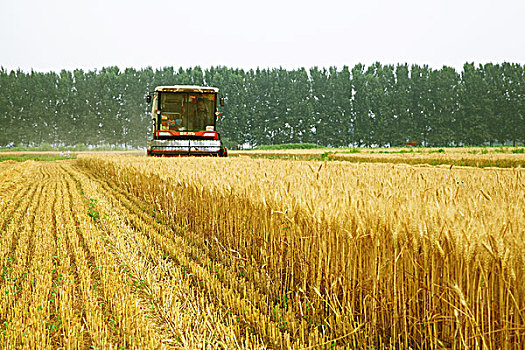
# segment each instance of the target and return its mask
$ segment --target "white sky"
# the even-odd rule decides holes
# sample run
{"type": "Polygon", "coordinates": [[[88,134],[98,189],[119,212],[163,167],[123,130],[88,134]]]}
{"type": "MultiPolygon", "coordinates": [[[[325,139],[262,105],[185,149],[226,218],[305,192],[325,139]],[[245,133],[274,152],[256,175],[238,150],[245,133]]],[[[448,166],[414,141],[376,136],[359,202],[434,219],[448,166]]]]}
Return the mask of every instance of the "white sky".
{"type": "Polygon", "coordinates": [[[433,69],[448,65],[460,70],[465,62],[486,63],[511,62],[525,64],[525,0],[315,0],[270,0],[253,2],[246,0],[155,1],[121,0],[0,0],[0,65],[9,70],[20,68],[27,72],[33,69],[40,72],[81,69],[90,70],[111,66],[142,68],[149,66],[156,68],[170,66],[187,68],[199,65],[204,68],[221,65],[233,68],[264,68],[281,67],[289,69],[303,67],[353,66],[357,63],[371,64],[378,61],[384,64],[390,63],[429,64],[433,69]]]}

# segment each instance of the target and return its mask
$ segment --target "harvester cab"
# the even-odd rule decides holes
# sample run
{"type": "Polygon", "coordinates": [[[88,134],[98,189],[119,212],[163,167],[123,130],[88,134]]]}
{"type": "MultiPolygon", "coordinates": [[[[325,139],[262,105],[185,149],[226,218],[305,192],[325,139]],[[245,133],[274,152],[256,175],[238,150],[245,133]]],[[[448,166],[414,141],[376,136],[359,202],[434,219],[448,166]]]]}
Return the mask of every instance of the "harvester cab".
{"type": "MultiPolygon", "coordinates": [[[[153,137],[148,143],[147,156],[187,156],[192,155],[227,156],[227,150],[224,146],[216,129],[217,119],[220,115],[217,106],[218,89],[213,87],[177,85],[178,86],[160,86],[155,89],[153,96],[147,95],[146,102],[152,103],[153,137]]],[[[220,105],[224,105],[224,100],[220,98],[220,105]]]]}

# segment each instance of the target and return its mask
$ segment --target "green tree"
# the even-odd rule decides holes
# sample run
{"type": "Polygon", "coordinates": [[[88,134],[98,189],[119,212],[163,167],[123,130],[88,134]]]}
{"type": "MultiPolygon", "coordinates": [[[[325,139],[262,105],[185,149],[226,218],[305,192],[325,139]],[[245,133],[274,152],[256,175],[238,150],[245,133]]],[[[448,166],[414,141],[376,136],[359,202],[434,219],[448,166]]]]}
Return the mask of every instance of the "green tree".
{"type": "Polygon", "coordinates": [[[453,68],[447,67],[443,67],[442,69],[430,71],[430,95],[432,102],[430,117],[428,120],[428,127],[429,131],[427,137],[428,144],[432,146],[448,146],[452,144],[454,140],[454,131],[455,119],[458,115],[458,88],[460,81],[459,75],[453,68]]]}
{"type": "Polygon", "coordinates": [[[459,125],[458,124],[459,137],[465,144],[472,145],[480,145],[490,140],[489,122],[487,122],[493,113],[490,99],[489,90],[484,75],[483,67],[476,68],[473,64],[468,63],[464,65],[459,93],[461,109],[459,125]]]}
{"type": "Polygon", "coordinates": [[[352,143],[358,146],[369,146],[374,144],[374,139],[370,115],[370,108],[368,92],[368,86],[367,75],[365,75],[365,66],[361,64],[358,64],[351,69],[352,77],[351,83],[352,89],[352,94],[353,98],[352,103],[353,107],[351,112],[352,118],[353,132],[352,143]]]}
{"type": "Polygon", "coordinates": [[[394,91],[392,95],[393,103],[393,115],[391,123],[391,145],[394,146],[404,145],[410,139],[410,135],[409,131],[411,127],[410,106],[410,71],[407,64],[397,65],[395,69],[395,80],[394,91]]]}

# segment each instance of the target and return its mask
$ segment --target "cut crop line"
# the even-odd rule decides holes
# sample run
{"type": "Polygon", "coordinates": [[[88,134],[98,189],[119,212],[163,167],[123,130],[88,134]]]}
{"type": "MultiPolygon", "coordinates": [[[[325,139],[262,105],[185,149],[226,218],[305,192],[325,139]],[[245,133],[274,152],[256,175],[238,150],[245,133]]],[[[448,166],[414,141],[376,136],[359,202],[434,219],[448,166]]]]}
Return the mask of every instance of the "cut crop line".
{"type": "MultiPolygon", "coordinates": [[[[213,242],[204,241],[201,236],[194,232],[179,228],[175,229],[176,224],[172,223],[168,224],[160,224],[158,216],[160,216],[162,221],[170,220],[161,214],[149,215],[146,209],[140,207],[137,203],[133,194],[124,192],[115,184],[109,183],[108,180],[98,179],[99,183],[110,196],[113,200],[114,204],[124,208],[138,217],[142,223],[137,225],[135,221],[130,222],[139,232],[142,225],[146,225],[153,226],[155,231],[162,232],[163,236],[182,242],[184,247],[192,247],[185,250],[188,256],[202,266],[208,266],[209,271],[213,272],[219,269],[222,273],[221,281],[230,287],[234,288],[240,293],[247,292],[251,295],[267,295],[267,292],[264,292],[254,284],[253,279],[257,279],[261,285],[270,285],[274,282],[270,276],[255,272],[248,274],[244,274],[240,276],[237,270],[240,264],[243,271],[257,270],[250,266],[250,263],[241,257],[242,264],[234,263],[239,259],[238,252],[225,249],[217,239],[213,242]],[[184,241],[191,240],[189,244],[184,241]],[[251,279],[247,276],[253,275],[251,279]]],[[[269,306],[271,303],[267,300],[264,305],[258,306],[263,309],[270,309],[276,305],[269,306]]],[[[277,298],[268,295],[271,300],[277,298]]]]}
{"type": "MultiPolygon", "coordinates": [[[[132,231],[134,232],[133,236],[137,236],[140,238],[135,238],[147,245],[145,246],[141,245],[141,251],[145,250],[149,250],[148,246],[150,246],[152,250],[160,250],[160,256],[167,256],[165,250],[160,248],[151,241],[148,237],[148,235],[144,235],[141,233],[136,231],[132,231]]],[[[127,217],[129,223],[129,215],[134,215],[133,213],[125,209],[124,212],[120,212],[124,209],[120,203],[119,205],[119,201],[113,198],[111,201],[112,204],[119,209],[116,209],[120,216],[127,217]]],[[[119,252],[118,253],[114,252],[120,256],[122,260],[126,254],[119,252]]],[[[169,263],[177,261],[177,257],[172,257],[169,263]]],[[[161,320],[167,318],[161,315],[158,315],[161,320]]],[[[97,193],[108,193],[105,191],[97,191],[97,193]]],[[[156,308],[159,308],[161,304],[157,302],[156,308]]],[[[148,287],[148,284],[143,284],[142,283],[143,287],[148,287]]],[[[108,231],[108,235],[112,234],[108,231]]],[[[122,233],[118,234],[122,236],[122,233]]],[[[155,288],[151,288],[151,290],[153,289],[155,288]]],[[[117,239],[119,238],[114,238],[117,239]]]]}
{"type": "MultiPolygon", "coordinates": [[[[136,231],[145,235],[156,243],[164,252],[169,254],[179,265],[187,268],[189,273],[193,274],[200,281],[194,284],[203,290],[203,292],[213,296],[217,303],[226,305],[238,315],[244,319],[253,331],[271,329],[267,334],[261,331],[260,336],[269,340],[275,345],[285,346],[285,343],[290,343],[290,337],[286,331],[283,332],[280,326],[275,323],[268,314],[263,314],[255,305],[267,299],[253,290],[246,289],[240,294],[221,281],[209,268],[202,265],[195,261],[194,257],[199,256],[189,248],[182,239],[178,236],[168,234],[166,227],[157,223],[142,212],[136,213],[126,208],[127,213],[125,215],[136,231]],[[245,298],[249,296],[256,297],[254,301],[245,298]],[[144,220],[150,221],[148,224],[144,220]],[[260,326],[265,323],[265,327],[260,326]]],[[[211,270],[220,266],[212,263],[211,270]]],[[[225,268],[220,272],[227,273],[227,269],[225,268]]],[[[118,198],[123,202],[126,201],[122,198],[118,198]]]]}
{"type": "MultiPolygon", "coordinates": [[[[187,293],[194,294],[189,284],[190,280],[180,273],[180,269],[176,267],[172,259],[167,259],[166,255],[144,235],[135,231],[121,219],[122,215],[121,208],[111,206],[108,211],[112,213],[107,220],[103,220],[102,228],[113,237],[111,247],[114,255],[125,271],[132,272],[131,278],[140,297],[151,307],[144,309],[145,313],[153,315],[147,319],[156,320],[155,324],[160,328],[170,332],[169,342],[178,344],[182,338],[187,347],[188,337],[193,339],[206,336],[200,333],[204,331],[196,326],[191,333],[191,338],[182,334],[185,323],[199,324],[191,315],[196,313],[189,310],[194,308],[186,308],[178,310],[175,302],[175,310],[172,309],[173,302],[166,305],[166,299],[173,299],[174,293],[177,299],[187,300],[196,305],[198,298],[187,293]],[[158,273],[165,276],[160,280],[156,277],[158,273]],[[181,292],[185,287],[187,292],[181,292]],[[112,232],[119,232],[113,236],[112,232]]],[[[214,327],[220,327],[221,338],[227,338],[233,330],[219,322],[214,327]]],[[[226,340],[216,339],[212,342],[217,344],[226,340]]],[[[210,313],[216,314],[212,311],[209,303],[206,307],[210,313]]]]}
{"type": "Polygon", "coordinates": [[[76,184],[72,184],[70,176],[64,171],[66,178],[66,189],[67,193],[65,206],[69,212],[68,218],[72,221],[71,229],[68,231],[69,239],[72,249],[75,263],[80,279],[80,287],[85,304],[86,318],[86,326],[91,335],[94,342],[93,346],[108,346],[108,342],[116,346],[119,342],[118,336],[112,327],[107,322],[111,314],[108,310],[108,304],[104,297],[105,293],[100,279],[99,268],[96,263],[95,259],[84,238],[83,231],[84,229],[97,231],[94,227],[85,227],[85,220],[80,216],[80,212],[78,206],[83,209],[84,203],[73,197],[76,192],[76,184]]]}
{"type": "Polygon", "coordinates": [[[13,192],[13,198],[5,198],[2,207],[0,208],[1,212],[0,223],[0,236],[4,236],[6,231],[8,227],[11,223],[16,224],[13,220],[14,213],[18,211],[20,206],[24,201],[27,197],[31,197],[36,189],[36,184],[32,183],[33,184],[26,184],[26,186],[13,192]]]}
{"type": "MultiPolygon", "coordinates": [[[[20,342],[30,347],[50,346],[51,337],[40,340],[33,334],[47,334],[49,330],[46,321],[49,315],[49,295],[51,287],[51,258],[53,243],[49,225],[51,208],[45,205],[54,194],[51,181],[42,181],[39,195],[33,200],[28,210],[37,213],[29,217],[28,221],[21,224],[20,238],[16,248],[15,258],[17,262],[13,269],[12,280],[15,282],[8,297],[8,302],[15,307],[9,308],[5,319],[12,320],[20,320],[29,318],[33,324],[31,332],[27,329],[18,330],[15,326],[9,329],[6,339],[6,347],[19,346],[20,342]],[[39,242],[39,250],[34,249],[35,242],[39,242]],[[22,330],[25,334],[23,339],[18,338],[22,330]]],[[[41,179],[42,172],[38,172],[36,177],[41,179]]]]}
{"type": "Polygon", "coordinates": [[[99,227],[83,208],[87,208],[87,200],[84,196],[81,180],[76,179],[71,170],[64,168],[68,175],[67,177],[69,186],[70,199],[73,204],[72,213],[78,226],[77,237],[79,244],[83,248],[86,259],[91,267],[92,273],[91,278],[93,287],[97,288],[98,302],[106,320],[107,325],[112,332],[113,341],[124,346],[134,344],[133,339],[141,339],[146,348],[158,342],[158,335],[148,326],[143,323],[142,319],[131,317],[136,311],[135,300],[128,286],[124,285],[125,280],[107,247],[99,227]]]}
{"type": "MultiPolygon", "coordinates": [[[[33,213],[37,210],[39,201],[41,197],[43,189],[41,184],[36,186],[27,198],[25,198],[20,207],[14,213],[12,222],[8,228],[6,234],[2,235],[0,243],[0,257],[4,270],[10,270],[12,275],[13,268],[21,263],[23,253],[17,250],[18,245],[24,248],[24,244],[20,245],[20,238],[27,240],[29,238],[23,236],[22,233],[31,228],[34,222],[35,216],[33,213]]],[[[7,278],[3,278],[0,281],[0,287],[6,282],[7,278]]]]}
{"type": "Polygon", "coordinates": [[[61,304],[60,309],[60,318],[66,322],[62,323],[63,330],[62,333],[64,346],[71,348],[86,348],[93,345],[93,340],[84,322],[86,318],[86,310],[80,289],[80,283],[77,270],[76,269],[75,254],[72,250],[69,238],[69,233],[74,230],[71,216],[67,215],[70,209],[65,200],[68,198],[66,185],[64,179],[64,174],[61,172],[59,187],[57,194],[57,202],[55,207],[54,218],[56,225],[56,236],[57,254],[54,258],[56,260],[58,276],[56,282],[60,286],[59,291],[61,304]]]}
{"type": "MultiPolygon", "coordinates": [[[[309,326],[304,324],[299,317],[296,324],[281,322],[277,323],[271,319],[274,317],[277,321],[283,317],[284,310],[280,310],[279,306],[270,302],[270,297],[260,292],[253,282],[239,277],[227,267],[217,261],[201,260],[204,255],[202,251],[195,250],[196,247],[189,245],[178,235],[174,235],[172,231],[164,225],[159,224],[154,218],[148,215],[142,210],[137,210],[126,196],[115,192],[116,184],[104,186],[106,191],[118,197],[114,199],[114,205],[119,205],[128,212],[125,216],[134,229],[152,239],[167,253],[183,267],[188,268],[188,273],[199,276],[199,281],[196,285],[202,287],[204,292],[215,294],[218,303],[223,303],[231,307],[239,316],[243,316],[252,329],[256,330],[258,322],[265,322],[271,330],[266,334],[262,333],[263,337],[268,339],[269,335],[272,344],[292,344],[288,332],[301,329],[300,334],[309,334],[309,326]],[[226,299],[222,292],[213,293],[215,290],[223,290],[230,299],[226,299]],[[245,313],[242,309],[251,311],[245,313]],[[212,287],[217,285],[221,286],[216,288],[212,287]]],[[[288,321],[294,318],[287,312],[288,321]]]]}

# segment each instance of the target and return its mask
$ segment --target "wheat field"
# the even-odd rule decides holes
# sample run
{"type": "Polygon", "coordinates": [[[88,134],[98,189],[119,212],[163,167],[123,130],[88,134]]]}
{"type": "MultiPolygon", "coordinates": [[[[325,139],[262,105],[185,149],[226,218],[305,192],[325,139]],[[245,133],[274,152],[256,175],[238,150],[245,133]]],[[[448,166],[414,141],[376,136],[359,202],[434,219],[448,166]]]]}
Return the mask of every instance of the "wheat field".
{"type": "Polygon", "coordinates": [[[399,164],[236,158],[198,158],[154,159],[134,156],[82,155],[77,160],[45,162],[0,162],[0,260],[2,271],[0,282],[0,348],[77,349],[92,348],[275,349],[378,349],[397,348],[430,349],[517,349],[525,347],[525,170],[519,169],[419,166],[399,164]]]}

